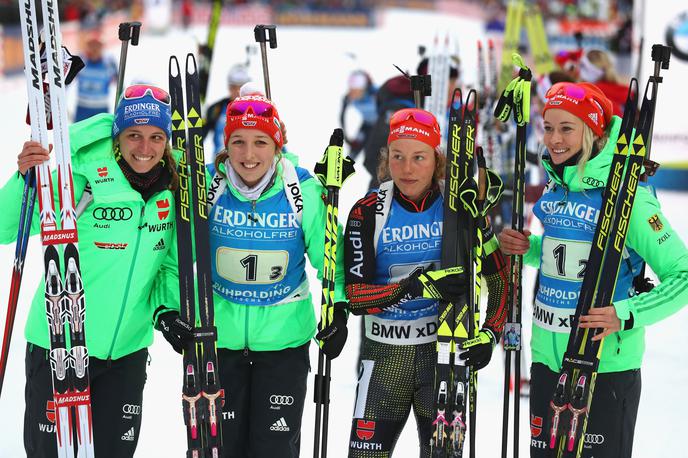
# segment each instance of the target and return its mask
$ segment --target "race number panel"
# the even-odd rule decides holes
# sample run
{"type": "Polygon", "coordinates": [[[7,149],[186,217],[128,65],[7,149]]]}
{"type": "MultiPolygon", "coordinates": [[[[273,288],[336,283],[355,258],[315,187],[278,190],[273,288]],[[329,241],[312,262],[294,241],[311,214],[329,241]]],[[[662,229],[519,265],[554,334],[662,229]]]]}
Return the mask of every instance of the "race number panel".
{"type": "Polygon", "coordinates": [[[216,268],[219,275],[226,280],[239,284],[270,284],[279,282],[284,278],[289,262],[289,252],[284,250],[275,251],[245,250],[226,247],[218,249],[216,255],[216,268]]]}
{"type": "Polygon", "coordinates": [[[582,281],[585,273],[585,269],[591,246],[589,242],[584,242],[561,239],[547,237],[543,239],[542,250],[542,265],[541,270],[544,275],[548,277],[563,280],[578,282],[582,281]]]}

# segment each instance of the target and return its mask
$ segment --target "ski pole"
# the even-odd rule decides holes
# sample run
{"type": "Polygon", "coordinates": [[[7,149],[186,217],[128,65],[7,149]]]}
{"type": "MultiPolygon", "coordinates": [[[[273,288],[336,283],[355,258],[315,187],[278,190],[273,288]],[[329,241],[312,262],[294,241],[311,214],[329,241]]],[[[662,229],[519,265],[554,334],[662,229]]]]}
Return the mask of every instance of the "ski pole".
{"type": "Polygon", "coordinates": [[[128,48],[129,41],[131,41],[132,46],[137,46],[139,41],[141,22],[124,22],[119,25],[119,29],[118,34],[120,42],[122,40],[118,74],[118,81],[116,95],[115,106],[116,106],[122,93],[128,48]]]}
{"type": "MultiPolygon", "coordinates": [[[[512,56],[512,63],[520,68],[519,75],[508,84],[498,100],[494,114],[499,121],[506,122],[512,113],[517,126],[516,137],[516,151],[514,165],[512,219],[512,229],[522,233],[524,221],[524,198],[525,188],[524,179],[526,144],[526,130],[530,115],[530,84],[532,74],[519,55],[515,53],[512,56]]],[[[521,339],[522,273],[523,255],[512,255],[510,262],[508,305],[509,313],[509,321],[505,325],[511,337],[507,340],[505,331],[504,346],[506,353],[504,384],[504,394],[501,457],[506,458],[507,454],[509,403],[509,389],[511,374],[511,358],[514,353],[514,435],[513,454],[514,458],[519,457],[520,380],[521,376],[520,365],[521,339]]]]}
{"type": "Polygon", "coordinates": [[[266,43],[269,42],[271,48],[273,49],[277,47],[276,31],[276,25],[255,25],[254,32],[255,41],[260,44],[261,54],[266,96],[270,100],[272,101],[270,85],[266,43]]]}
{"type": "MultiPolygon", "coordinates": [[[[324,329],[332,322],[334,311],[334,292],[335,284],[338,217],[338,196],[342,185],[354,172],[354,164],[351,158],[343,156],[343,149],[344,136],[342,128],[334,129],[327,148],[322,159],[315,166],[315,173],[327,191],[326,209],[325,248],[323,265],[320,330],[324,329]]],[[[329,397],[331,361],[321,348],[318,357],[318,369],[314,381],[314,401],[316,405],[314,444],[313,458],[327,458],[327,439],[329,415],[329,397]]]]}

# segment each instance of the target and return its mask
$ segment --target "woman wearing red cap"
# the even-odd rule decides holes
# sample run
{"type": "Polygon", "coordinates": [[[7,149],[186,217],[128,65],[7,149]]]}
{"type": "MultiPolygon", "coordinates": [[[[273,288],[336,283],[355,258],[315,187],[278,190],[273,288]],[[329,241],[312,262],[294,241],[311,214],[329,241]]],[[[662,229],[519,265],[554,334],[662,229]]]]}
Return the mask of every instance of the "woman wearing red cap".
{"type": "MultiPolygon", "coordinates": [[[[570,332],[570,317],[574,314],[602,201],[602,193],[608,176],[621,122],[613,113],[612,104],[595,85],[587,83],[558,83],[549,90],[543,113],[545,130],[544,141],[547,151],[542,159],[551,180],[533,210],[544,226],[544,234],[537,236],[506,229],[500,234],[500,245],[505,254],[523,254],[527,264],[540,268],[540,285],[536,297],[533,316],[530,406],[531,422],[531,457],[549,456],[550,400],[557,385],[558,375],[570,332]]],[[[587,429],[583,457],[630,457],[641,386],[640,368],[644,349],[644,327],[669,316],[688,302],[688,254],[683,243],[662,213],[658,201],[647,188],[638,187],[625,246],[628,255],[621,263],[613,303],[606,307],[591,309],[589,314],[580,318],[580,327],[604,329],[592,340],[600,340],[605,337],[587,429]],[[632,282],[644,260],[662,282],[650,292],[637,294],[632,282]]]]}
{"type": "MultiPolygon", "coordinates": [[[[309,344],[316,331],[314,307],[306,271],[306,256],[321,278],[323,267],[326,209],[322,196],[325,192],[321,184],[306,170],[297,166],[295,158],[282,153],[284,130],[275,106],[261,95],[237,97],[226,109],[225,150],[215,160],[216,173],[211,181],[208,198],[211,208],[209,216],[217,342],[221,384],[225,392],[222,431],[225,457],[299,457],[300,431],[309,367],[309,344]]],[[[342,350],[347,334],[342,273],[335,280],[335,308],[333,325],[323,330],[323,351],[331,358],[337,357],[342,350]]]]}
{"type": "MultiPolygon", "coordinates": [[[[453,300],[466,292],[466,277],[452,269],[440,269],[443,214],[442,180],[444,175],[445,157],[439,148],[440,140],[439,124],[431,113],[420,109],[403,109],[392,114],[387,145],[381,156],[378,176],[381,186],[356,203],[349,214],[345,239],[346,291],[352,313],[364,315],[365,327],[356,404],[352,422],[349,457],[367,457],[375,449],[375,456],[390,456],[412,407],[417,421],[421,456],[429,456],[434,404],[434,378],[436,357],[437,304],[439,299],[453,300]]],[[[505,264],[491,231],[484,236],[486,257],[483,266],[490,292],[487,316],[477,344],[460,355],[479,370],[489,362],[494,345],[502,332],[505,316],[505,264]]]]}

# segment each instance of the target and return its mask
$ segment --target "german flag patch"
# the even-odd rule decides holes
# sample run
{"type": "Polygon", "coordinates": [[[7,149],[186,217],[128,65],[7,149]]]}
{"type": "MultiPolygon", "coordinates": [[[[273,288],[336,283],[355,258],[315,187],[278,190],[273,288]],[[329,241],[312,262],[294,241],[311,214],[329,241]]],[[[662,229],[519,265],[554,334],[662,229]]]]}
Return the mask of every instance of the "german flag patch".
{"type": "Polygon", "coordinates": [[[652,228],[655,232],[660,232],[663,228],[663,224],[658,215],[656,214],[654,215],[648,219],[648,222],[652,228]]]}

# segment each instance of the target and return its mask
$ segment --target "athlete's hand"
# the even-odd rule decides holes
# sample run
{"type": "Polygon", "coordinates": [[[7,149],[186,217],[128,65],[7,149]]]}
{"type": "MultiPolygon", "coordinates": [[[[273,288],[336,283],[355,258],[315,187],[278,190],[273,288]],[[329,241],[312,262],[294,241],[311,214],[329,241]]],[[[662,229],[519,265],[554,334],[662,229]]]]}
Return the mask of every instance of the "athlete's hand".
{"type": "Polygon", "coordinates": [[[421,271],[411,276],[407,279],[408,283],[408,289],[414,297],[450,301],[450,302],[458,299],[467,292],[466,284],[467,284],[466,276],[462,267],[458,266],[437,270],[433,270],[421,271]]]}
{"type": "Polygon", "coordinates": [[[579,320],[579,328],[602,328],[603,331],[592,338],[592,341],[598,341],[611,334],[617,332],[621,329],[621,320],[617,317],[615,309],[613,305],[604,307],[592,308],[588,311],[588,315],[581,316],[579,320]]]}
{"type": "Polygon", "coordinates": [[[505,255],[521,255],[526,254],[530,247],[528,236],[532,233],[526,229],[522,233],[510,228],[504,228],[498,237],[501,250],[505,255]]]}
{"type": "MultiPolygon", "coordinates": [[[[340,355],[348,336],[347,321],[348,316],[346,312],[347,302],[338,302],[334,304],[333,321],[323,329],[319,331],[315,337],[322,342],[321,349],[327,355],[329,359],[333,359],[340,355]]],[[[323,325],[321,324],[319,328],[323,325]]]]}
{"type": "Polygon", "coordinates": [[[24,143],[22,150],[18,156],[17,164],[19,172],[23,175],[32,167],[39,165],[50,159],[49,155],[52,150],[52,145],[50,145],[50,150],[46,150],[39,142],[33,141],[28,141],[24,143]]]}
{"type": "Polygon", "coordinates": [[[483,328],[475,338],[463,342],[461,348],[466,351],[459,353],[459,358],[466,361],[467,365],[472,366],[475,370],[479,370],[488,365],[497,339],[493,331],[488,328],[483,328]]]}
{"type": "Polygon", "coordinates": [[[182,352],[191,342],[193,338],[193,327],[181,318],[177,311],[169,311],[160,314],[155,328],[159,330],[177,353],[182,354],[182,352]]]}

